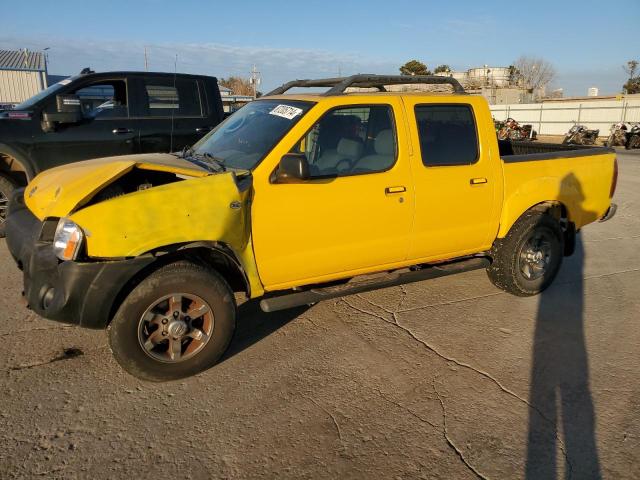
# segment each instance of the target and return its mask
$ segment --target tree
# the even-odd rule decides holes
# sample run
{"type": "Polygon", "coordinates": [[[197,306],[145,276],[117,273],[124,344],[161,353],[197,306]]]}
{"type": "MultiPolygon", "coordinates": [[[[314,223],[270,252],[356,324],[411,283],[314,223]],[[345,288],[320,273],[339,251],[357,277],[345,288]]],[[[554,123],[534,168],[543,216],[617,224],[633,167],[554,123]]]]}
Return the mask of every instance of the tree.
{"type": "Polygon", "coordinates": [[[552,64],[541,58],[537,57],[521,56],[514,64],[514,75],[516,82],[521,82],[524,87],[532,91],[543,88],[551,82],[554,78],[556,73],[552,64]]]}
{"type": "Polygon", "coordinates": [[[419,61],[414,59],[414,60],[409,61],[399,68],[400,72],[404,75],[430,75],[431,73],[428,68],[425,64],[419,61]]]}
{"type": "Polygon", "coordinates": [[[514,66],[516,65],[511,65],[508,67],[509,71],[509,83],[512,85],[517,85],[518,82],[520,78],[520,74],[519,70],[514,66]]]}
{"type": "Polygon", "coordinates": [[[639,64],[640,63],[636,60],[630,60],[622,67],[625,72],[629,75],[629,80],[633,79],[635,77],[635,73],[639,64]]]}
{"type": "Polygon", "coordinates": [[[440,73],[450,73],[451,71],[451,69],[449,65],[443,64],[438,66],[437,66],[434,71],[435,74],[440,73]]]}
{"type": "Polygon", "coordinates": [[[625,83],[624,88],[625,92],[628,94],[633,94],[640,93],[640,76],[637,76],[630,79],[625,83]]]}
{"type": "Polygon", "coordinates": [[[629,76],[628,80],[623,87],[624,91],[628,94],[640,93],[640,76],[636,76],[636,72],[639,65],[639,62],[636,60],[630,60],[622,67],[629,76]]]}
{"type": "Polygon", "coordinates": [[[231,77],[219,79],[218,83],[223,86],[229,88],[234,94],[239,95],[247,95],[252,96],[254,92],[253,87],[248,79],[236,76],[231,76],[231,77]]]}

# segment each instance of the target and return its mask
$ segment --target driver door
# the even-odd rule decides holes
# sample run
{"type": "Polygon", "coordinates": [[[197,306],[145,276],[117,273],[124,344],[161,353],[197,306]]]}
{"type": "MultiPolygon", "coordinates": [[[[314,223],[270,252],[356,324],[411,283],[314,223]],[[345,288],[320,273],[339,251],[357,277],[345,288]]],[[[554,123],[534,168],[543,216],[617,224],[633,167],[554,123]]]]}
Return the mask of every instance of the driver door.
{"type": "MultiPolygon", "coordinates": [[[[39,136],[34,146],[34,154],[37,163],[47,168],[72,162],[94,158],[137,153],[137,132],[133,121],[129,117],[129,106],[126,79],[98,80],[68,92],[78,95],[82,106],[83,120],[78,123],[58,125],[55,130],[39,136]]],[[[52,104],[44,109],[55,109],[55,99],[52,104]]]]}
{"type": "Polygon", "coordinates": [[[407,138],[403,129],[396,129],[395,118],[401,118],[401,105],[393,99],[383,99],[378,103],[358,106],[337,107],[328,111],[300,138],[294,138],[294,145],[284,146],[292,153],[305,153],[310,165],[311,179],[297,183],[275,184],[272,173],[279,158],[261,164],[254,180],[255,196],[252,207],[253,243],[260,277],[267,290],[276,290],[352,276],[370,271],[381,270],[404,261],[408,254],[410,232],[414,210],[413,190],[409,165],[407,138]]]}

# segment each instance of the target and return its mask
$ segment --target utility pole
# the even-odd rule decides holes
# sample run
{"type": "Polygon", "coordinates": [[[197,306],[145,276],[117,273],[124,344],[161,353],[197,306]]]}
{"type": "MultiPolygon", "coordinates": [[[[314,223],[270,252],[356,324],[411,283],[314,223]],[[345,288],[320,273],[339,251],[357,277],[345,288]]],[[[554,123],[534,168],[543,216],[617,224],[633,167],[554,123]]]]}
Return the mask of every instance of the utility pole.
{"type": "Polygon", "coordinates": [[[148,71],[148,61],[147,48],[148,47],[144,46],[144,59],[145,71],[148,71]]]}
{"type": "Polygon", "coordinates": [[[253,87],[253,98],[255,99],[257,96],[257,86],[260,85],[261,81],[260,73],[257,69],[256,65],[254,64],[252,69],[251,72],[250,82],[253,87]]]}

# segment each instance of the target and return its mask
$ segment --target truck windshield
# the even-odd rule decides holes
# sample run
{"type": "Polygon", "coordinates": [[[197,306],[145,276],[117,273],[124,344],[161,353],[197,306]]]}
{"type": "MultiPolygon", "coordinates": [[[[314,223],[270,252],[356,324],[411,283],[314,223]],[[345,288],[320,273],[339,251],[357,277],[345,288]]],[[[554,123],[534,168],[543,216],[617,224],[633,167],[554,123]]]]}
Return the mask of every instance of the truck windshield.
{"type": "Polygon", "coordinates": [[[62,83],[57,83],[50,86],[46,89],[33,96],[18,105],[13,109],[18,110],[27,110],[31,108],[38,102],[42,99],[56,92],[62,88],[66,84],[62,83]]]}
{"type": "Polygon", "coordinates": [[[257,100],[246,105],[231,116],[193,146],[191,151],[196,155],[215,157],[219,161],[226,167],[249,170],[254,168],[295,124],[305,115],[314,104],[313,102],[286,100],[257,100]]]}

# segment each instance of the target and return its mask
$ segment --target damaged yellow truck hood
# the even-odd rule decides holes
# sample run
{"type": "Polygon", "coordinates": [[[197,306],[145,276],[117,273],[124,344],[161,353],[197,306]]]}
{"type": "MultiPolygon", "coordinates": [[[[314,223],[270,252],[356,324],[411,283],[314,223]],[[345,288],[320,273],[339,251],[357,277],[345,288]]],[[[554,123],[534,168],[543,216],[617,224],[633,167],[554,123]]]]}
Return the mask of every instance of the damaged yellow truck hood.
{"type": "Polygon", "coordinates": [[[209,175],[207,171],[187,161],[170,154],[153,154],[149,155],[134,155],[115,157],[109,157],[69,164],[48,170],[38,175],[28,186],[25,193],[25,202],[29,209],[41,220],[50,217],[63,217],[85,204],[100,190],[134,168],[171,172],[187,176],[202,177],[209,175]]]}
{"type": "Polygon", "coordinates": [[[41,220],[52,217],[68,217],[80,226],[85,234],[85,252],[88,257],[103,259],[133,257],[172,246],[202,242],[223,244],[234,252],[241,264],[250,283],[252,295],[260,295],[263,290],[258,275],[253,252],[249,214],[250,184],[241,190],[238,186],[238,175],[247,176],[249,172],[232,172],[212,173],[187,161],[168,154],[155,154],[107,158],[72,164],[43,172],[28,185],[25,194],[25,204],[41,220]],[[175,182],[136,191],[97,202],[89,202],[97,193],[134,168],[170,172],[179,175],[175,182]]]}

